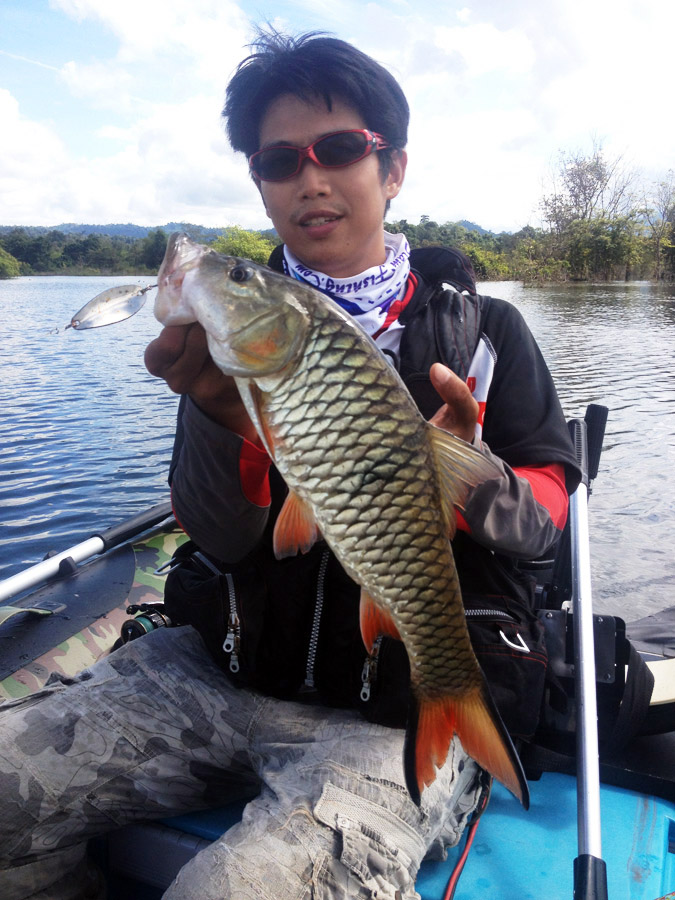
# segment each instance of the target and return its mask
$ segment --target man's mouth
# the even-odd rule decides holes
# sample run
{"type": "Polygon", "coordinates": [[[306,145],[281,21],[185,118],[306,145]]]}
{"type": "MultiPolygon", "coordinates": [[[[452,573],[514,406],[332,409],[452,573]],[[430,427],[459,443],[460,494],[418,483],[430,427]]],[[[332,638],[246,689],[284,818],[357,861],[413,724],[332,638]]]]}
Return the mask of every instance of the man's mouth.
{"type": "Polygon", "coordinates": [[[339,215],[318,215],[316,216],[312,216],[301,220],[300,225],[303,227],[317,227],[337,220],[342,217],[339,215]]]}

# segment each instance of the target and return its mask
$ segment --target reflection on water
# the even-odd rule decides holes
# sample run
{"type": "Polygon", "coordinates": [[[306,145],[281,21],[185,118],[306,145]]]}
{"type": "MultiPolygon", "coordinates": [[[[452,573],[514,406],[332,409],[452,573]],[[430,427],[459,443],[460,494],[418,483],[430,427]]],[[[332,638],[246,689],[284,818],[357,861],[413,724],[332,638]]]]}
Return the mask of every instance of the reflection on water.
{"type": "Polygon", "coordinates": [[[675,344],[675,287],[643,283],[531,287],[510,283],[480,285],[482,291],[509,299],[521,310],[536,337],[552,371],[566,416],[582,416],[588,403],[600,403],[610,408],[602,459],[589,509],[592,545],[595,608],[601,612],[618,612],[628,620],[675,604],[675,565],[672,558],[675,545],[675,474],[672,467],[675,442],[675,376],[672,369],[675,344]]]}
{"type": "MultiPolygon", "coordinates": [[[[143,364],[143,349],[160,328],[152,315],[152,301],[133,319],[112,327],[82,332],[63,329],[75,311],[104,288],[133,281],[127,276],[119,278],[77,277],[32,277],[0,282],[0,310],[4,326],[3,352],[0,358],[0,401],[3,413],[0,446],[0,578],[42,558],[51,549],[59,550],[152,504],[168,499],[166,478],[175,418],[176,400],[163,383],[149,376],[143,364]]],[[[139,284],[153,283],[147,276],[139,277],[139,284]]]]}
{"type": "MultiPolygon", "coordinates": [[[[113,327],[83,332],[62,330],[74,312],[102,289],[134,281],[127,276],[117,278],[32,277],[0,282],[0,310],[5,328],[0,368],[1,438],[0,445],[0,578],[40,558],[50,549],[60,549],[167,497],[166,477],[174,427],[176,400],[163,383],[149,376],[141,360],[146,343],[160,330],[151,313],[152,299],[136,317],[113,327]]],[[[481,291],[510,300],[521,310],[538,340],[553,373],[567,416],[583,415],[588,402],[610,407],[604,454],[591,505],[595,605],[599,611],[617,613],[630,620],[675,603],[670,590],[675,581],[671,549],[675,544],[675,477],[673,469],[675,386],[672,363],[675,340],[675,290],[646,283],[525,287],[517,283],[481,284],[481,291]]]]}

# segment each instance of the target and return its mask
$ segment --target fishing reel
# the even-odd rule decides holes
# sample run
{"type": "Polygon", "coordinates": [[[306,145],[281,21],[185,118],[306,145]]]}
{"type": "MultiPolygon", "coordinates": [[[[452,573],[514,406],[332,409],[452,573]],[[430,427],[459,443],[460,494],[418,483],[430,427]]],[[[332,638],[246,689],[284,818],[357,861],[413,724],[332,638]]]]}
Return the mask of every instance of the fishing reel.
{"type": "Polygon", "coordinates": [[[125,621],[121,626],[120,639],[121,643],[129,642],[162,627],[170,627],[174,624],[164,611],[164,603],[142,603],[130,605],[125,612],[133,617],[125,621]]]}

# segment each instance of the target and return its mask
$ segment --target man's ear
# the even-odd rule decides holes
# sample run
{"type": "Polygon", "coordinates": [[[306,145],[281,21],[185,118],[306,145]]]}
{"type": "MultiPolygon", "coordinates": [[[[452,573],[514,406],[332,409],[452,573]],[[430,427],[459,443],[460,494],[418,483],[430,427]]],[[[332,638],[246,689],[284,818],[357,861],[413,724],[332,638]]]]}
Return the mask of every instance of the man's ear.
{"type": "Polygon", "coordinates": [[[386,198],[390,200],[396,197],[400,191],[404,180],[407,164],[407,152],[404,150],[394,150],[391,157],[391,162],[385,183],[385,188],[386,198]]]}

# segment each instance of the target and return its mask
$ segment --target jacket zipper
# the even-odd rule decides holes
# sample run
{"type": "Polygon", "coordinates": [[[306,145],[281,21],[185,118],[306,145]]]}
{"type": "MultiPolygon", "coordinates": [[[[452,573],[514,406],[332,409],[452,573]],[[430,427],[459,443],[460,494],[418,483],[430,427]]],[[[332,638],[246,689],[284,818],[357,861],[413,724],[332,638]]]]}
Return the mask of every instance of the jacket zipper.
{"type": "Polygon", "coordinates": [[[503,610],[484,608],[486,609],[465,609],[465,614],[468,619],[473,617],[480,618],[484,617],[489,618],[494,618],[503,619],[510,622],[516,622],[517,620],[508,613],[503,610]]]}
{"type": "Polygon", "coordinates": [[[324,601],[325,578],[330,555],[330,550],[324,550],[321,560],[317,580],[317,593],[308,651],[307,663],[306,667],[305,686],[312,689],[315,687],[314,674],[316,656],[317,652],[321,617],[324,601]]]}
{"type": "Polygon", "coordinates": [[[365,658],[362,674],[362,687],[360,695],[360,699],[365,703],[370,699],[372,688],[377,676],[379,654],[383,638],[383,634],[379,634],[372,646],[370,654],[365,658]]]}
{"type": "Polygon", "coordinates": [[[231,672],[236,673],[240,670],[239,662],[240,640],[240,622],[238,614],[236,595],[233,576],[229,573],[224,573],[227,582],[229,599],[228,631],[223,646],[223,650],[230,654],[229,668],[231,672]]]}
{"type": "MultiPolygon", "coordinates": [[[[500,620],[517,624],[517,620],[508,613],[503,610],[487,609],[468,609],[464,611],[467,618],[488,618],[500,620]]],[[[500,627],[499,636],[503,643],[513,650],[526,654],[531,652],[518,630],[515,636],[516,642],[512,641],[500,627]]]]}

